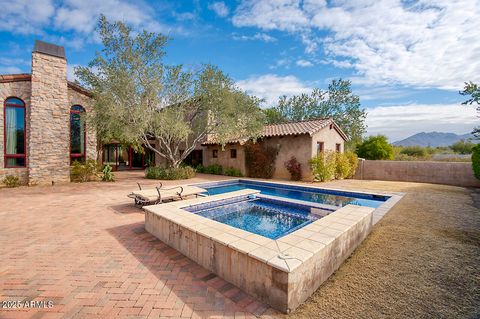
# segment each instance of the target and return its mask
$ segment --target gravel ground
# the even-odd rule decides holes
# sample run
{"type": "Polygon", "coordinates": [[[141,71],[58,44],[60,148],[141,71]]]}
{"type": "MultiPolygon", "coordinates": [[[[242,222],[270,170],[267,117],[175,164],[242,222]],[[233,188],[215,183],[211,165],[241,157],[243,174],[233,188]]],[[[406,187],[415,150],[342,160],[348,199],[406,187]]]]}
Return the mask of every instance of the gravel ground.
{"type": "Polygon", "coordinates": [[[372,232],[354,253],[330,279],[293,313],[288,318],[480,318],[480,190],[440,185],[392,182],[345,180],[331,185],[337,187],[397,191],[406,192],[406,196],[374,227],[372,232]]]}

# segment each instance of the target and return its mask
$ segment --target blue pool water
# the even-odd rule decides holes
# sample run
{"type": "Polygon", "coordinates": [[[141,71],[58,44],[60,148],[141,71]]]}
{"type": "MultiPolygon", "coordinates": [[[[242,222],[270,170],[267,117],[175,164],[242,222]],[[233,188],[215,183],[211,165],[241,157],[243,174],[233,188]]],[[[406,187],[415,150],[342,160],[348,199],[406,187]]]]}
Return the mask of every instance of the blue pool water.
{"type": "Polygon", "coordinates": [[[263,236],[273,239],[277,239],[310,223],[319,217],[310,214],[310,207],[306,206],[262,198],[250,199],[246,197],[238,197],[233,199],[207,203],[191,206],[184,209],[210,219],[238,228],[263,236]]]}
{"type": "Polygon", "coordinates": [[[389,198],[388,196],[382,196],[348,192],[344,192],[321,189],[298,186],[287,185],[275,183],[268,183],[245,180],[233,180],[235,181],[219,182],[197,185],[208,190],[208,194],[212,195],[230,192],[245,189],[250,189],[259,190],[262,194],[281,197],[318,203],[342,207],[349,204],[371,207],[375,208],[379,206],[389,198]]]}

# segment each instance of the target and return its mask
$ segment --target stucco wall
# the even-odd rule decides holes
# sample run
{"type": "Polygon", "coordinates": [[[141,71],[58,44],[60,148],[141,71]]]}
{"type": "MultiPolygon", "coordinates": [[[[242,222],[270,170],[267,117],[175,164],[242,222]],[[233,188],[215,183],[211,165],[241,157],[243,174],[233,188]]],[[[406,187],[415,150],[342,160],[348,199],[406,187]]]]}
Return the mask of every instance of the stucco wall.
{"type": "MultiPolygon", "coordinates": [[[[0,182],[7,175],[19,176],[23,182],[27,182],[27,168],[5,168],[4,157],[4,146],[4,103],[7,97],[16,97],[21,99],[25,102],[26,110],[26,120],[28,121],[30,110],[31,81],[21,81],[19,82],[0,83],[0,99],[1,103],[0,108],[0,182]]],[[[27,166],[28,164],[28,154],[29,132],[29,128],[26,124],[26,137],[27,143],[26,147],[27,157],[27,166]]]]}
{"type": "MultiPolygon", "coordinates": [[[[66,107],[70,110],[71,106],[76,105],[81,105],[85,110],[88,115],[92,110],[92,99],[84,94],[78,92],[68,87],[68,104],[66,107]]],[[[96,160],[98,152],[97,151],[97,140],[96,133],[93,126],[89,125],[87,120],[86,125],[86,156],[88,159],[92,159],[96,160]]]]}
{"type": "Polygon", "coordinates": [[[203,165],[206,166],[214,164],[218,164],[223,166],[225,168],[235,168],[241,171],[244,175],[246,174],[245,161],[245,150],[243,145],[237,144],[229,144],[225,146],[223,151],[221,145],[210,145],[206,146],[203,150],[203,165]],[[237,158],[231,158],[230,149],[237,149],[237,158]],[[218,150],[218,158],[213,158],[213,150],[218,150]]]}
{"type": "Polygon", "coordinates": [[[327,126],[319,131],[313,135],[311,140],[312,144],[312,151],[311,158],[317,155],[317,142],[324,142],[324,151],[336,151],[336,143],[341,144],[341,152],[344,152],[344,141],[340,134],[336,131],[334,127],[327,126]]]}
{"type": "Polygon", "coordinates": [[[480,187],[480,181],[475,178],[472,170],[471,163],[453,162],[408,161],[380,161],[367,160],[360,161],[354,178],[358,179],[373,180],[398,181],[419,182],[442,184],[470,187],[480,187]]]}
{"type": "Polygon", "coordinates": [[[297,160],[301,165],[302,171],[302,179],[311,179],[311,172],[308,163],[312,156],[311,143],[311,137],[306,134],[303,135],[291,136],[275,137],[267,138],[259,142],[271,147],[279,147],[279,152],[276,159],[273,178],[279,178],[290,179],[290,174],[283,164],[293,156],[295,156],[297,160]]]}

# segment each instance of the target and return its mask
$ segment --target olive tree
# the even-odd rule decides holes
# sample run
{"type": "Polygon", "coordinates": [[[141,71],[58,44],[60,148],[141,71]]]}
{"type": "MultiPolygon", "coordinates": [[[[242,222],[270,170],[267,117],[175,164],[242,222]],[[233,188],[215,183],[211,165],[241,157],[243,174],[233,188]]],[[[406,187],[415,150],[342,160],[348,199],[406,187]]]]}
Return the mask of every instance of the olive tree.
{"type": "Polygon", "coordinates": [[[259,107],[260,100],[241,91],[229,77],[216,67],[211,65],[203,65],[194,69],[187,69],[182,65],[168,65],[164,64],[165,49],[168,39],[163,35],[145,31],[134,33],[130,27],[121,22],[110,23],[102,15],[96,28],[104,46],[87,67],[77,67],[75,72],[81,83],[91,90],[94,100],[93,112],[89,120],[95,126],[100,142],[107,143],[114,139],[126,145],[131,145],[137,150],[142,151],[142,144],[164,158],[170,167],[176,167],[208,136],[214,136],[218,143],[224,145],[228,140],[248,136],[255,138],[261,132],[264,116],[259,107]],[[152,141],[156,143],[154,148],[152,141]]]}

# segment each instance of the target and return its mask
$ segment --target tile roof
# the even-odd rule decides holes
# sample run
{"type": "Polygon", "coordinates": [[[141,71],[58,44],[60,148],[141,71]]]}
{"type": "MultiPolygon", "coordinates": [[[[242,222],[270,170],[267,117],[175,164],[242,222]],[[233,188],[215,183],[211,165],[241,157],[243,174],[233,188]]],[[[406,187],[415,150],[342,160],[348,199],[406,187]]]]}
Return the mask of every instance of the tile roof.
{"type": "MultiPolygon", "coordinates": [[[[263,131],[259,138],[280,136],[299,135],[307,134],[311,136],[328,125],[332,124],[338,133],[346,140],[349,138],[346,135],[334,121],[332,118],[325,118],[321,119],[316,119],[292,122],[277,124],[268,125],[264,126],[263,131]]],[[[246,142],[249,138],[242,138],[244,139],[239,139],[228,141],[228,143],[235,143],[239,142],[242,143],[246,142]]],[[[214,138],[210,138],[202,144],[217,144],[214,138]]]]}

